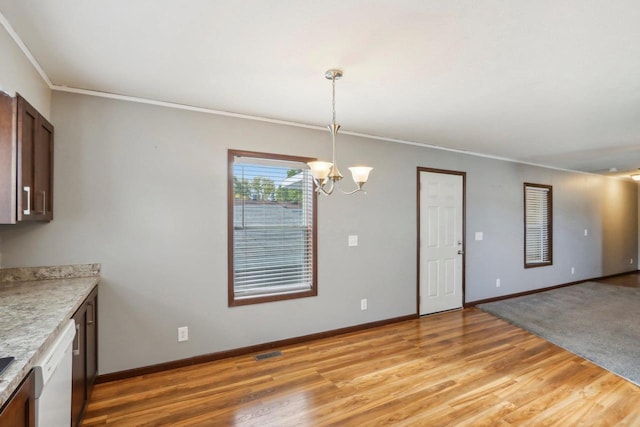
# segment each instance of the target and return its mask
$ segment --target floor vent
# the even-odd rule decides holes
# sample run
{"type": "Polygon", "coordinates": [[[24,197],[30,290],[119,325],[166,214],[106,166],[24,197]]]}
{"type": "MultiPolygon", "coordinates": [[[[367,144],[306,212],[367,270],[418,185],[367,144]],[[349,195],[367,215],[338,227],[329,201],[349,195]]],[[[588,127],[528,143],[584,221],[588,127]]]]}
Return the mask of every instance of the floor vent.
{"type": "Polygon", "coordinates": [[[278,350],[277,351],[273,351],[268,353],[261,354],[254,356],[256,361],[258,361],[275,357],[280,356],[282,356],[282,352],[278,350]]]}

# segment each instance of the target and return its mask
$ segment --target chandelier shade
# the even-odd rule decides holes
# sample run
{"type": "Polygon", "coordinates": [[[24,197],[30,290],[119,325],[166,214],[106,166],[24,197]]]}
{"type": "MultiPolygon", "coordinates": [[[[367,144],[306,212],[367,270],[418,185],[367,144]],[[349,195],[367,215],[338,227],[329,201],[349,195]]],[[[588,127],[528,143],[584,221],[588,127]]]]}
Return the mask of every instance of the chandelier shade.
{"type": "Polygon", "coordinates": [[[325,180],[328,176],[334,163],[322,161],[314,161],[307,163],[310,169],[311,169],[311,173],[314,179],[321,181],[325,180]]]}
{"type": "Polygon", "coordinates": [[[367,182],[370,171],[374,168],[371,167],[363,166],[356,166],[352,167],[349,167],[350,172],[351,171],[353,179],[355,183],[361,186],[367,182]]]}

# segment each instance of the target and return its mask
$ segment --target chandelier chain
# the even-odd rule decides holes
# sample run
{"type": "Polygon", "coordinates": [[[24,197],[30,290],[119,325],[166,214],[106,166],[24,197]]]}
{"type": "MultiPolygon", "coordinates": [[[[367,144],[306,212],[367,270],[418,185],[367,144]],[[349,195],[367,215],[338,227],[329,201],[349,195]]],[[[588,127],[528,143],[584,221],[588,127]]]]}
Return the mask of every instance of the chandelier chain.
{"type": "Polygon", "coordinates": [[[336,122],[335,95],[335,75],[332,79],[332,123],[335,124],[336,122]]]}

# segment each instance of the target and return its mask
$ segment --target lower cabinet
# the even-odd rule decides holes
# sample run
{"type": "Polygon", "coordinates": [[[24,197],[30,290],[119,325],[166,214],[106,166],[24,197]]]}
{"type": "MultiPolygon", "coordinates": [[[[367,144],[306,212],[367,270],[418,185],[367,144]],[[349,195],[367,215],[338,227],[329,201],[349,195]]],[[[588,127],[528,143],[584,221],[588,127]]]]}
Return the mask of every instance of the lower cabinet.
{"type": "Polygon", "coordinates": [[[31,371],[11,397],[5,404],[0,412],[0,426],[23,427],[35,427],[35,382],[33,370],[31,371]]]}
{"type": "Polygon", "coordinates": [[[94,385],[98,370],[97,333],[98,305],[98,288],[96,287],[85,300],[72,317],[76,324],[76,336],[73,348],[72,383],[72,407],[71,414],[73,427],[79,426],[94,385]]]}

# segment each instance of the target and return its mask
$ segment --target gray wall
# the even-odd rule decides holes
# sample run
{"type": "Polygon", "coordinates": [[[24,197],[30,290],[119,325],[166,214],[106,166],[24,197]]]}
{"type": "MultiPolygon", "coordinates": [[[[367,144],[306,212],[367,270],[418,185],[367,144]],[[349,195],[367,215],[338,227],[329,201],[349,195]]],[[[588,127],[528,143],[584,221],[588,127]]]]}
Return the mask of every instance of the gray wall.
{"type": "Polygon", "coordinates": [[[338,141],[341,167],[361,162],[374,167],[365,195],[335,195],[319,200],[319,293],[318,297],[231,308],[227,307],[226,150],[231,148],[327,158],[330,154],[329,133],[305,129],[67,93],[55,92],[52,103],[52,120],[56,127],[55,166],[55,217],[52,223],[1,227],[4,267],[100,262],[104,266],[100,295],[100,373],[106,373],[416,313],[416,166],[467,171],[467,218],[466,301],[474,301],[634,269],[638,251],[637,185],[599,176],[564,172],[444,151],[341,135],[338,141]],[[554,185],[554,266],[524,270],[523,266],[522,184],[526,181],[554,185]],[[177,344],[176,328],[190,326],[190,341],[177,344]],[[360,247],[347,247],[347,235],[359,234],[360,247]],[[360,312],[359,299],[369,298],[369,310],[360,312]],[[484,241],[472,241],[475,231],[484,232],[484,241]],[[500,278],[503,286],[495,288],[495,278],[500,278]]]}
{"type": "Polygon", "coordinates": [[[0,26],[0,90],[13,94],[13,93],[18,92],[26,99],[46,118],[50,119],[51,92],[48,86],[43,80],[2,25],[0,26]]]}

